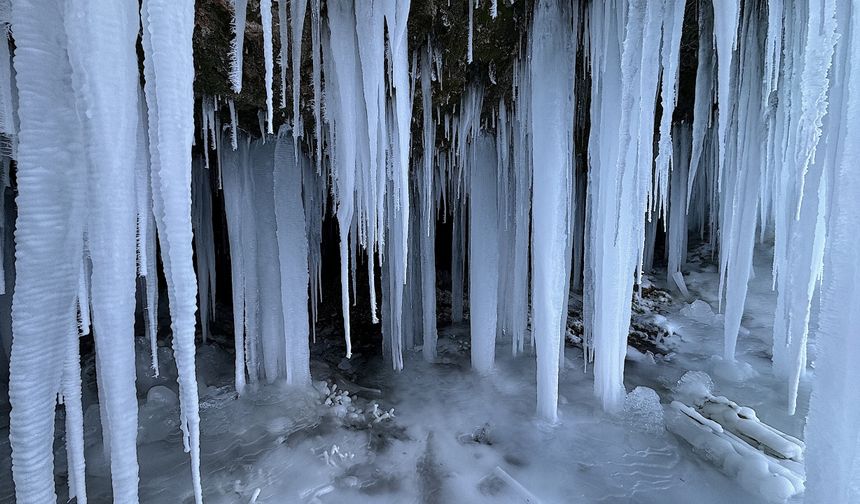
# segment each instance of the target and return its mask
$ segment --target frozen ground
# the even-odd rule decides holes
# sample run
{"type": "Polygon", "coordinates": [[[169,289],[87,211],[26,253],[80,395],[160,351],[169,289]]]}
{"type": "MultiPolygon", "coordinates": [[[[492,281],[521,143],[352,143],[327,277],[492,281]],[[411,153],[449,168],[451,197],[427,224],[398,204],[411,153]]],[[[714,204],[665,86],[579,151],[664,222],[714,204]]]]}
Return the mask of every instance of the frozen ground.
{"type": "MultiPolygon", "coordinates": [[[[339,338],[319,338],[312,369],[317,385],[313,391],[292,390],[275,385],[262,386],[236,401],[232,386],[232,357],[213,344],[200,348],[202,460],[206,503],[266,503],[419,502],[426,503],[532,502],[555,503],[757,503],[756,499],[691,452],[687,445],[663,429],[660,410],[632,400],[626,413],[604,415],[592,393],[592,376],[584,370],[581,349],[568,345],[560,385],[559,425],[548,425],[535,420],[535,366],[530,355],[512,359],[508,341],[498,344],[495,373],[482,377],[469,370],[468,324],[439,326],[439,364],[426,364],[419,353],[408,353],[404,371],[395,374],[368,346],[359,346],[353,361],[342,361],[339,338]]],[[[756,410],[761,420],[800,438],[810,394],[804,380],[796,417],[786,415],[784,385],[770,374],[770,336],[775,299],[770,290],[770,261],[767,250],[757,256],[738,351],[739,365],[731,365],[711,356],[722,354],[722,322],[700,303],[690,308],[688,303],[700,298],[716,310],[717,270],[712,265],[696,266],[686,277],[691,296],[658,306],[666,320],[656,319],[675,334],[667,342],[673,351],[667,356],[628,358],[625,379],[628,392],[639,385],[656,390],[665,406],[670,401],[672,385],[689,369],[709,372],[715,383],[715,392],[756,410]]],[[[183,453],[172,373],[165,367],[162,380],[139,380],[140,409],[139,452],[142,502],[192,502],[188,456],[183,453]],[[168,386],[148,391],[156,383],[168,386]]],[[[108,469],[100,439],[97,400],[90,383],[86,421],[88,491],[93,503],[109,499],[108,469]]],[[[12,501],[8,435],[8,404],[4,390],[0,423],[0,502],[12,501]]],[[[57,488],[65,488],[63,442],[57,439],[57,488]]],[[[141,347],[142,363],[146,362],[146,349],[141,347]]]]}

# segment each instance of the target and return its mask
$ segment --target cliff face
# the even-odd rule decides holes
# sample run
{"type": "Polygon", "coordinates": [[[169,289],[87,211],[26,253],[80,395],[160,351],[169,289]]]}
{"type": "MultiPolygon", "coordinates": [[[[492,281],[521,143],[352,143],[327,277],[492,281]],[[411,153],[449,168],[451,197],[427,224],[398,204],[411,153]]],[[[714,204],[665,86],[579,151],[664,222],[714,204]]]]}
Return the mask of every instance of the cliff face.
{"type": "MultiPolygon", "coordinates": [[[[520,0],[510,4],[504,0],[499,0],[498,15],[494,20],[490,15],[488,0],[474,10],[474,58],[471,64],[466,63],[468,40],[468,3],[464,0],[413,0],[410,8],[409,31],[410,53],[430,42],[442,54],[442,81],[434,84],[433,102],[444,111],[452,110],[469,81],[477,80],[485,85],[485,104],[495,104],[501,96],[510,95],[514,62],[520,46],[525,43],[527,13],[531,11],[532,0],[520,0]]],[[[230,64],[229,55],[232,30],[233,9],[231,0],[197,0],[194,40],[195,73],[195,93],[199,96],[219,96],[233,99],[243,127],[252,132],[258,131],[257,111],[265,108],[265,96],[263,50],[263,35],[259,11],[260,0],[249,0],[245,37],[242,93],[236,95],[230,88],[228,77],[230,64]]],[[[308,6],[302,48],[301,106],[306,125],[313,124],[313,97],[311,75],[310,5],[308,6]]],[[[273,2],[274,19],[273,40],[275,59],[274,77],[276,106],[280,95],[280,81],[277,3],[273,2]]],[[[287,76],[288,91],[287,109],[275,109],[275,123],[280,124],[286,122],[285,112],[292,109],[291,94],[292,78],[287,76]]],[[[420,109],[420,101],[417,96],[415,102],[420,109]]]]}
{"type": "MultiPolygon", "coordinates": [[[[410,54],[430,42],[442,56],[442,80],[433,84],[433,102],[443,113],[455,111],[461,95],[470,82],[480,82],[484,87],[484,113],[487,119],[501,97],[510,97],[517,55],[527,44],[529,18],[535,0],[498,0],[498,15],[494,19],[490,13],[490,0],[483,0],[474,11],[473,62],[467,63],[469,13],[467,0],[412,0],[409,21],[409,42],[410,54]]],[[[259,131],[257,112],[265,107],[266,94],[264,81],[263,36],[259,10],[260,0],[248,0],[245,36],[242,92],[237,95],[230,88],[228,77],[230,64],[229,55],[232,30],[233,9],[231,0],[197,0],[194,42],[196,79],[194,92],[199,96],[217,96],[234,99],[241,127],[251,132],[259,131]]],[[[695,81],[698,32],[697,22],[698,0],[688,0],[684,25],[676,120],[692,117],[695,81]]],[[[308,5],[302,44],[301,110],[308,129],[313,123],[313,104],[311,50],[310,5],[308,5]]],[[[280,80],[277,0],[268,0],[273,2],[273,20],[275,124],[288,122],[287,112],[292,110],[292,77],[288,76],[287,108],[279,109],[280,80]]],[[[577,70],[578,117],[587,118],[589,88],[588,65],[585,49],[580,45],[577,70]]],[[[587,125],[578,124],[577,151],[584,154],[587,142],[587,125]]],[[[420,86],[416,90],[414,128],[420,128],[420,86]]],[[[443,135],[437,135],[437,142],[445,142],[443,135]]],[[[222,120],[229,120],[223,110],[222,120]]]]}

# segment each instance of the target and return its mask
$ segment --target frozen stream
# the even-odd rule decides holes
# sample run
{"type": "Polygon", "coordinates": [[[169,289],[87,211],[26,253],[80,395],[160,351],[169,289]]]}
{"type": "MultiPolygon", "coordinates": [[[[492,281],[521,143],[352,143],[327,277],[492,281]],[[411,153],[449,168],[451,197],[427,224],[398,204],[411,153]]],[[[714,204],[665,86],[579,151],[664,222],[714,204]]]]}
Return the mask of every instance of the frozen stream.
{"type": "MultiPolygon", "coordinates": [[[[257,503],[309,502],[421,502],[425,503],[530,502],[529,493],[540,502],[591,503],[759,502],[733,482],[693,454],[687,445],[663,429],[659,414],[640,406],[615,416],[604,413],[593,393],[591,371],[584,372],[581,349],[567,345],[559,386],[559,425],[548,425],[535,418],[535,369],[532,355],[512,358],[508,340],[498,346],[495,371],[485,378],[469,370],[468,323],[447,326],[447,313],[441,309],[438,364],[427,364],[418,352],[406,352],[404,370],[396,373],[367,347],[359,344],[353,361],[338,363],[342,341],[331,334],[312,347],[312,370],[317,390],[301,391],[273,385],[259,387],[240,400],[234,400],[232,357],[211,344],[198,349],[201,374],[201,441],[204,499],[209,503],[251,502],[258,488],[257,503]],[[339,385],[333,393],[323,390],[322,379],[339,385]],[[365,411],[350,419],[348,406],[365,411]],[[339,393],[345,388],[351,393],[348,401],[339,393]],[[383,417],[393,407],[394,418],[383,417]]],[[[738,365],[728,365],[712,355],[722,354],[722,317],[712,315],[698,302],[693,308],[678,298],[657,308],[674,334],[666,343],[675,351],[667,357],[627,359],[625,377],[627,390],[643,385],[656,390],[665,406],[670,401],[672,385],[688,370],[703,370],[713,377],[716,393],[757,410],[760,419],[794,436],[801,436],[810,392],[802,380],[798,412],[793,418],[785,413],[783,383],[771,375],[769,353],[775,297],[770,290],[770,259],[763,249],[757,256],[738,349],[738,365]]],[[[179,429],[176,396],[159,388],[141,398],[138,440],[142,502],[192,502],[193,496],[179,429]]],[[[87,481],[92,503],[109,499],[108,467],[103,452],[93,383],[85,385],[87,481]]],[[[699,298],[716,309],[717,269],[707,264],[686,275],[692,301],[699,298]]],[[[12,500],[8,436],[8,404],[3,393],[0,454],[0,503],[12,500]]],[[[162,379],[138,379],[139,397],[157,383],[175,387],[174,373],[163,364],[162,379]]],[[[57,439],[57,489],[65,489],[64,445],[57,439]]],[[[138,360],[145,370],[147,349],[139,347],[138,360]]]]}

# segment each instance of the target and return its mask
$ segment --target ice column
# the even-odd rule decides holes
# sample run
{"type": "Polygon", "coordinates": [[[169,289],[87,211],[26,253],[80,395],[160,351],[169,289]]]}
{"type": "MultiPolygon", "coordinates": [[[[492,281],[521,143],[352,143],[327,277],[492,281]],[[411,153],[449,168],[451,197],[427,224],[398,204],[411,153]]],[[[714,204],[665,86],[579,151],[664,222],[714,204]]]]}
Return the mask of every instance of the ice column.
{"type": "Polygon", "coordinates": [[[533,313],[532,330],[535,338],[537,357],[537,410],[540,417],[552,422],[557,421],[558,373],[561,334],[559,329],[566,320],[567,276],[570,270],[566,264],[569,235],[572,178],[574,174],[571,164],[573,117],[573,104],[571,94],[573,87],[573,48],[569,26],[570,12],[555,0],[541,0],[536,4],[530,44],[530,96],[533,181],[532,206],[532,258],[533,274],[532,285],[533,313]]]}
{"type": "MultiPolygon", "coordinates": [[[[292,143],[286,138],[289,131],[282,127],[275,146],[274,174],[275,211],[277,220],[277,237],[279,249],[280,274],[285,347],[286,379],[288,384],[306,385],[310,383],[309,355],[308,294],[309,275],[308,270],[308,240],[305,228],[305,211],[302,199],[302,167],[296,161],[292,143]]],[[[303,154],[299,156],[300,163],[308,163],[303,154]]]]}
{"type": "Polygon", "coordinates": [[[494,361],[497,319],[498,279],[498,232],[496,178],[497,174],[497,162],[494,139],[486,134],[478,134],[476,140],[469,149],[469,167],[469,287],[471,342],[471,360],[473,369],[485,374],[492,370],[494,361]]]}

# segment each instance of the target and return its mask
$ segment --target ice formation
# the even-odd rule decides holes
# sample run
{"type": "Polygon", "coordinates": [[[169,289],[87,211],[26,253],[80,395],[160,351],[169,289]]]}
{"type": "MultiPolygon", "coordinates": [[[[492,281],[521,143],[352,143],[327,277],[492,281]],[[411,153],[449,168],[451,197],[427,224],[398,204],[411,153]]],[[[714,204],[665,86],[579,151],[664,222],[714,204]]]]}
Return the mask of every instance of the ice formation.
{"type": "MultiPolygon", "coordinates": [[[[430,364],[444,361],[439,316],[450,284],[450,320],[456,326],[468,319],[471,365],[480,377],[494,372],[497,347],[536,361],[536,415],[557,424],[566,340],[580,343],[599,403],[606,411],[658,410],[653,391],[625,389],[625,363],[634,305],[654,281],[692,302],[678,310],[690,323],[723,326],[721,366],[743,368],[735,359],[756,330],[742,328],[754,258],[773,243],[772,284],[776,294],[771,358],[787,411],[794,415],[805,375],[813,388],[807,433],[807,501],[851,503],[851,472],[860,457],[855,429],[860,413],[852,395],[860,346],[851,336],[858,321],[857,172],[859,1],[617,0],[598,1],[534,0],[504,82],[495,61],[483,61],[487,23],[506,19],[519,4],[470,0],[462,6],[466,79],[454,99],[444,87],[450,50],[432,35],[409,38],[410,0],[277,0],[277,31],[270,0],[259,2],[264,98],[252,111],[242,90],[246,24],[257,31],[246,0],[232,0],[227,95],[194,94],[194,2],[146,1],[0,0],[0,188],[18,191],[14,204],[0,201],[0,292],[10,294],[13,339],[9,353],[10,440],[16,497],[21,502],[55,502],[53,434],[58,399],[63,403],[69,498],[87,502],[84,420],[79,339],[94,340],[99,418],[116,502],[138,502],[138,481],[135,317],[139,306],[148,378],[160,374],[158,296],[167,295],[183,445],[190,454],[193,496],[202,502],[196,322],[204,345],[213,340],[218,293],[230,286],[235,393],[243,399],[264,383],[311,384],[310,345],[316,338],[328,248],[336,241],[345,357],[350,358],[366,312],[390,367],[399,372],[418,348],[430,364]],[[701,300],[687,260],[694,251],[717,262],[720,286],[701,300]],[[568,333],[568,317],[582,291],[582,338],[568,333]],[[274,107],[275,42],[279,48],[279,113],[274,107]],[[14,245],[7,237],[7,216],[16,215],[14,245]]],[[[777,501],[802,492],[805,484],[787,461],[801,465],[804,443],[766,427],[752,411],[707,390],[691,407],[684,398],[670,407],[668,427],[755,495],[777,501]]],[[[140,410],[157,408],[164,393],[153,388],[140,410]]]]}

